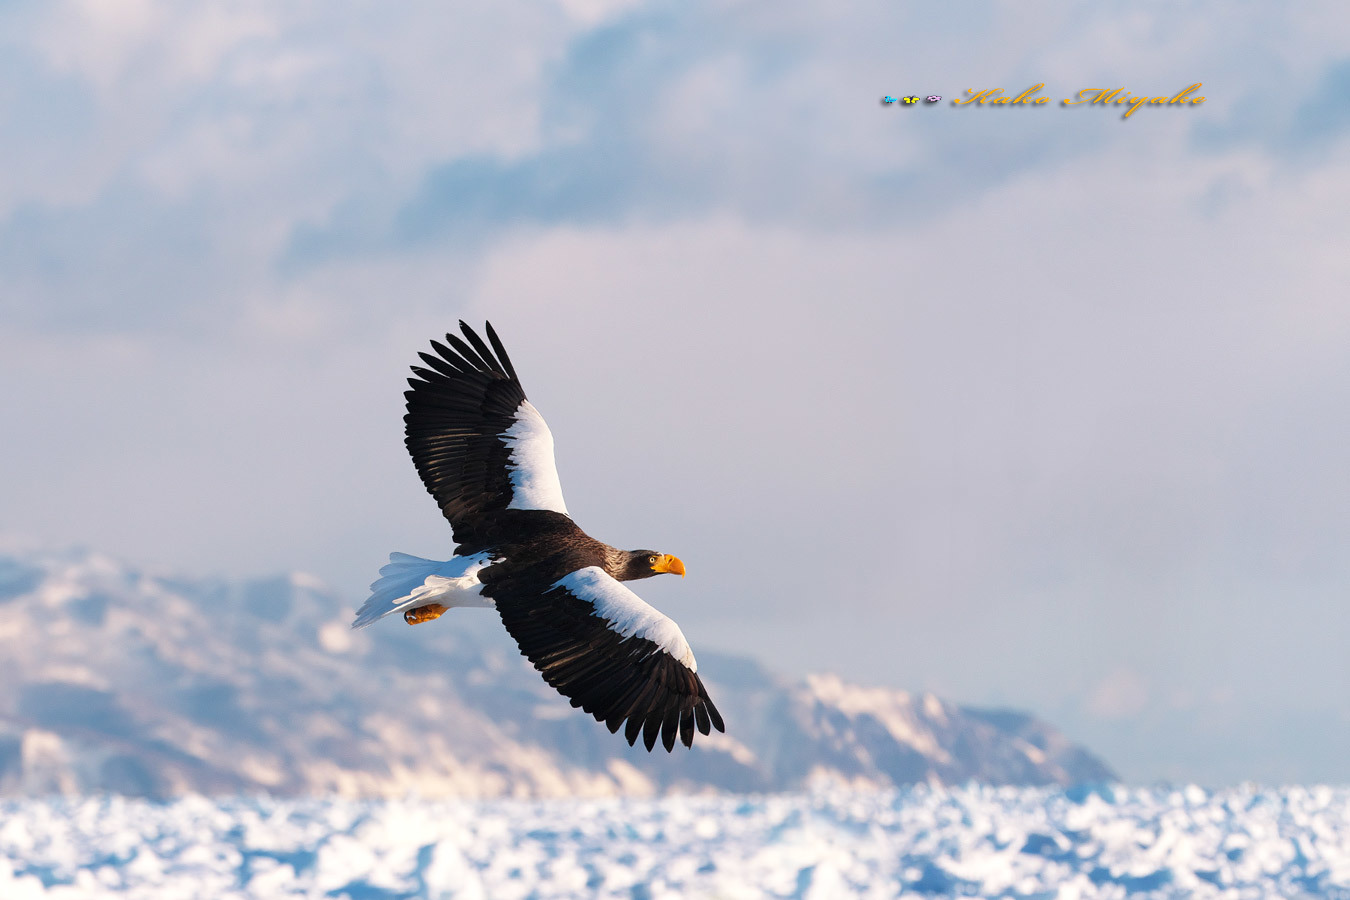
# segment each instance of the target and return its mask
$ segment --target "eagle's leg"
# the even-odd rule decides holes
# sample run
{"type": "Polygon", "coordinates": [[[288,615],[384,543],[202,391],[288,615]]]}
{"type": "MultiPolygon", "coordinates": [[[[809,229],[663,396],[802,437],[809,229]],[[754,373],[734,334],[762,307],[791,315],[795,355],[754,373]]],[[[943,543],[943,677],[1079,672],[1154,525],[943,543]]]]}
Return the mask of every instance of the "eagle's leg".
{"type": "Polygon", "coordinates": [[[448,607],[435,603],[430,604],[410,609],[404,612],[405,621],[411,625],[415,625],[436,619],[448,610],[448,607]]]}

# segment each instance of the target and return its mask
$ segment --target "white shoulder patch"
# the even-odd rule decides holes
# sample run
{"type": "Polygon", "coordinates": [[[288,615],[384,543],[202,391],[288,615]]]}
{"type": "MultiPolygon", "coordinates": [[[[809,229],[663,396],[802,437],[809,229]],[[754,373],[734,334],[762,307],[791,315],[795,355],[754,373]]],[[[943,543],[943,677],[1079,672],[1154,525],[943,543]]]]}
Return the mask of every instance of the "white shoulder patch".
{"type": "Polygon", "coordinates": [[[612,630],[626,637],[635,636],[653,642],[662,650],[683,664],[692,672],[697,672],[697,664],[691,649],[677,624],[643,600],[631,590],[598,567],[592,566],[568,574],[553,585],[564,589],[573,595],[592,604],[597,615],[608,621],[612,630]]]}
{"type": "Polygon", "coordinates": [[[513,498],[507,508],[545,510],[567,514],[555,462],[553,437],[542,416],[527,399],[516,410],[513,424],[502,436],[509,450],[508,472],[513,488],[513,498]]]}

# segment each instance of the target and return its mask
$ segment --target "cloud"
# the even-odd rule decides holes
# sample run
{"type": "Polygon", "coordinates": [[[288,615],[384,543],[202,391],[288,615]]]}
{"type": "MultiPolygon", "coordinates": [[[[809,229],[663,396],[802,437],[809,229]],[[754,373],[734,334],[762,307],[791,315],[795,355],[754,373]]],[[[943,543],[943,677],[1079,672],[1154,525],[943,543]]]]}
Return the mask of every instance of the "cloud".
{"type": "MultiPolygon", "coordinates": [[[[369,253],[439,242],[458,246],[515,226],[655,224],[722,215],[810,230],[866,230],[928,221],[1000,185],[1103,153],[1108,145],[1137,141],[1144,152],[1185,154],[1187,142],[1218,149],[1235,145],[1213,136],[1253,115],[1265,136],[1272,103],[1248,93],[1263,90],[1268,79],[1293,69],[1305,80],[1322,72],[1318,59],[1268,53],[1266,70],[1236,67],[1229,45],[1195,30],[1196,21],[1157,14],[1069,16],[1042,11],[1039,29],[1020,26],[996,12],[983,19],[965,12],[939,11],[923,27],[960,31],[965,45],[960,56],[906,39],[913,16],[894,7],[854,2],[837,29],[820,29],[804,4],[788,5],[773,23],[757,20],[740,5],[656,4],[634,9],[611,24],[575,37],[542,86],[539,144],[526,154],[458,156],[433,165],[384,225],[371,229],[387,212],[309,223],[298,232],[291,255],[314,259],[364,246],[369,253]],[[951,98],[965,95],[964,85],[1005,88],[1008,95],[1042,81],[1055,103],[1036,109],[878,109],[877,92],[917,90],[919,80],[951,98]],[[1192,110],[1150,108],[1122,124],[1118,110],[1060,109],[1058,99],[1091,85],[1128,87],[1133,92],[1170,95],[1196,80],[1203,68],[1211,96],[1204,117],[1192,110]],[[1020,57],[1006,52],[1010,32],[1027,43],[1020,57]],[[886,57],[901,53],[905,62],[885,64],[886,57]]],[[[1239,41],[1256,40],[1263,32],[1255,19],[1244,22],[1239,41]]],[[[1302,145],[1313,137],[1307,128],[1291,140],[1302,145]]]]}
{"type": "Polygon", "coordinates": [[[187,8],[149,1],[110,11],[97,4],[11,5],[2,12],[15,26],[5,47],[6,86],[0,94],[0,145],[8,162],[0,178],[0,233],[6,241],[5,322],[51,331],[112,327],[119,307],[121,329],[203,335],[246,314],[251,298],[287,293],[282,254],[291,234],[307,220],[353,204],[369,210],[419,179],[429,160],[460,154],[520,151],[532,143],[543,63],[581,26],[549,3],[522,6],[508,22],[486,6],[460,8],[454,23],[432,15],[438,6],[402,7],[395,16],[356,6],[320,11],[301,3],[206,3],[187,8]],[[485,48],[505,28],[524,41],[521,53],[502,55],[485,48]],[[201,328],[201,310],[208,305],[212,328],[201,328]]]}
{"type": "MultiPolygon", "coordinates": [[[[245,322],[259,304],[285,304],[298,283],[329,281],[359,260],[440,258],[454,277],[513,231],[565,227],[609,229],[733,218],[761,227],[860,235],[933,223],[995,190],[1120,150],[1186,165],[1200,152],[1233,156],[1267,140],[1276,106],[1302,125],[1284,129],[1334,155],[1340,57],[1324,36],[1341,14],[1330,6],[1295,22],[1275,13],[1240,19],[1221,38],[1202,25],[1218,7],[1203,3],[1154,12],[1112,7],[1070,10],[1049,2],[1024,11],[912,10],[860,0],[838,8],[825,28],[813,3],[784,3],[771,15],[745,4],[526,4],[508,19],[490,3],[461,7],[449,18],[435,4],[321,9],[298,3],[205,3],[189,9],[148,0],[111,10],[78,2],[7,6],[6,93],[0,96],[7,170],[0,174],[0,232],[8,246],[5,317],[26,327],[53,330],[119,326],[202,336],[245,322]],[[1198,78],[1215,87],[1203,112],[1147,109],[1127,121],[1101,110],[883,109],[879,94],[909,89],[958,96],[968,87],[1001,86],[1011,93],[1043,80],[1054,98],[1090,83],[1168,92],[1198,78]],[[1273,78],[1288,80],[1305,109],[1257,100],[1273,78]],[[1256,63],[1238,62],[1234,46],[1262,49],[1256,63]]],[[[1216,210],[1251,186],[1237,176],[1218,180],[1199,201],[1216,210]]],[[[335,298],[328,314],[368,324],[370,316],[335,298]]]]}
{"type": "Polygon", "coordinates": [[[1299,103],[1293,117],[1292,144],[1309,144],[1321,148],[1350,131],[1350,58],[1339,61],[1326,71],[1311,96],[1299,103]]]}
{"type": "MultiPolygon", "coordinates": [[[[1018,173],[1046,167],[1108,139],[1099,127],[1065,118],[1051,125],[1044,109],[1019,118],[1005,115],[997,127],[950,109],[907,114],[877,108],[881,83],[863,72],[847,47],[821,39],[800,14],[747,40],[725,37],[748,25],[743,8],[657,3],[574,39],[543,85],[539,147],[522,155],[462,155],[433,166],[388,222],[379,251],[440,238],[454,243],[515,226],[590,225],[677,221],[729,214],[755,221],[812,229],[861,229],[923,219],[1018,173]]],[[[326,241],[339,253],[351,250],[353,217],[302,228],[292,252],[301,256],[319,256],[326,241]]],[[[880,15],[879,29],[896,23],[896,14],[863,3],[856,13],[880,15]]],[[[937,83],[951,78],[949,62],[924,75],[937,83]]]]}

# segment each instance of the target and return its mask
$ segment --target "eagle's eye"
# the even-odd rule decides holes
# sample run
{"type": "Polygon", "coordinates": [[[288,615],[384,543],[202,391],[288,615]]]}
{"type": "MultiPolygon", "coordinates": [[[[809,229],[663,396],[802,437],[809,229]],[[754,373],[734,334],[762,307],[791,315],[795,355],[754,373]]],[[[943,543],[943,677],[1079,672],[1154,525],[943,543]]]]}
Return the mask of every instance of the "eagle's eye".
{"type": "Polygon", "coordinates": [[[657,561],[657,556],[651,554],[648,558],[649,564],[654,566],[657,561]]]}

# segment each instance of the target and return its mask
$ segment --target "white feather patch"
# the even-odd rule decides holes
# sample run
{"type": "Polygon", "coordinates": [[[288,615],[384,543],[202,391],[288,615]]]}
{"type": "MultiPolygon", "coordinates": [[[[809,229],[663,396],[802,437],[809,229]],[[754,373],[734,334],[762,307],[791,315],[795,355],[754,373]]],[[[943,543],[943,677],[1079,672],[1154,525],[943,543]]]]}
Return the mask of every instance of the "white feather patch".
{"type": "Polygon", "coordinates": [[[435,561],[396,552],[390,554],[390,562],[380,570],[381,577],[371,585],[372,594],[358,612],[352,628],[360,628],[392,613],[435,602],[450,608],[459,607],[495,608],[495,602],[481,595],[482,586],[477,573],[492,562],[490,553],[480,553],[465,557],[457,556],[448,561],[435,561]]]}
{"type": "Polygon", "coordinates": [[[598,615],[610,623],[610,629],[625,637],[634,636],[648,640],[683,664],[692,672],[697,672],[697,664],[691,649],[677,624],[644,601],[628,588],[598,567],[592,566],[569,573],[552,586],[561,587],[578,598],[590,602],[598,615]]]}
{"type": "Polygon", "coordinates": [[[509,450],[509,475],[513,488],[513,498],[507,508],[546,510],[567,514],[555,462],[553,437],[542,415],[526,399],[514,413],[515,422],[502,436],[509,450]]]}

